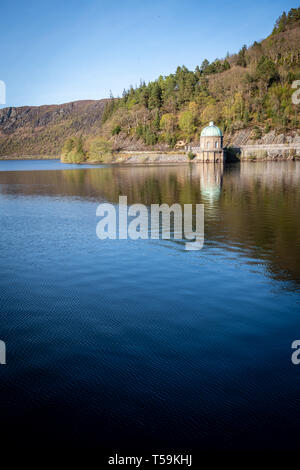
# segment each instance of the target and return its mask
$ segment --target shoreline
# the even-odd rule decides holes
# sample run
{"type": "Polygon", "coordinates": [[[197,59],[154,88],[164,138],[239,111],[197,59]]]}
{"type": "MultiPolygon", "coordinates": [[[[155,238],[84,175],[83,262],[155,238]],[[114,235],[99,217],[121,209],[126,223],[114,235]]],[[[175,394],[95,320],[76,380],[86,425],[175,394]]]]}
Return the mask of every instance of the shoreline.
{"type": "MultiPolygon", "coordinates": [[[[167,164],[206,163],[197,159],[197,156],[191,160],[184,151],[155,151],[151,150],[147,151],[122,151],[114,153],[111,160],[103,161],[84,161],[76,164],[91,165],[101,164],[118,165],[142,164],[144,165],[167,164]]],[[[228,163],[241,162],[286,161],[300,160],[300,153],[298,148],[292,150],[290,146],[281,146],[280,152],[277,146],[276,151],[272,149],[260,148],[258,144],[255,148],[248,146],[240,146],[240,154],[233,157],[230,153],[230,147],[228,150],[227,156],[225,161],[228,163]]],[[[37,160],[60,160],[60,155],[6,155],[0,157],[0,161],[37,160]]],[[[231,147],[231,149],[237,151],[237,147],[231,147]]],[[[73,165],[72,162],[61,162],[73,165]]]]}

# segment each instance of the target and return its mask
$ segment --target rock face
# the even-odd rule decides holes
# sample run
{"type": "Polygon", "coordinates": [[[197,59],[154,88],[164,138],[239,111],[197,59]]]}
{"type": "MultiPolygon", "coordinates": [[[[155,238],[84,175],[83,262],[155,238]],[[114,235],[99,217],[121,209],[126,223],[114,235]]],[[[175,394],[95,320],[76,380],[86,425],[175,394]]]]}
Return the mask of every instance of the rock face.
{"type": "Polygon", "coordinates": [[[274,131],[269,132],[259,139],[255,139],[254,135],[254,131],[251,129],[244,129],[236,132],[230,136],[224,136],[224,146],[228,147],[230,146],[235,147],[247,145],[278,145],[276,144],[300,145],[300,135],[295,131],[291,132],[287,135],[280,133],[279,134],[274,131]]]}
{"type": "Polygon", "coordinates": [[[59,105],[49,105],[33,107],[28,106],[20,107],[12,107],[0,109],[0,156],[10,155],[12,156],[25,155],[58,155],[64,141],[67,137],[80,134],[87,135],[95,135],[99,132],[103,111],[107,100],[90,100],[86,101],[80,101],[59,105]]]}

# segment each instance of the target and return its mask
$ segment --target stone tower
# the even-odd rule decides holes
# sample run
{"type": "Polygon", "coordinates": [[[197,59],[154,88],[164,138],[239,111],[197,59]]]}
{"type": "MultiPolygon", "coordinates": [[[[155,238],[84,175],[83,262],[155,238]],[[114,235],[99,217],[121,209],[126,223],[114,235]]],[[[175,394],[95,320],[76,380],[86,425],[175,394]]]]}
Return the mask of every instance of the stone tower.
{"type": "Polygon", "coordinates": [[[207,162],[223,162],[224,158],[223,143],[223,138],[222,131],[211,121],[208,126],[204,127],[201,133],[200,138],[200,151],[197,156],[197,160],[207,162]]]}

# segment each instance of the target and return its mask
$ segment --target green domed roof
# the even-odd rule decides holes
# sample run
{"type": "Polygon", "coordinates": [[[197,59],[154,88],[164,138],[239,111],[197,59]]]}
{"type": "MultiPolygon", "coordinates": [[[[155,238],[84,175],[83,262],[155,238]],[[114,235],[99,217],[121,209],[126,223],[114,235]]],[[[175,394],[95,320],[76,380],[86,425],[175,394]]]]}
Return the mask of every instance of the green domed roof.
{"type": "Polygon", "coordinates": [[[201,137],[208,136],[216,137],[220,137],[222,136],[222,132],[217,126],[216,127],[212,121],[211,123],[210,121],[209,126],[204,127],[201,133],[201,137]]]}

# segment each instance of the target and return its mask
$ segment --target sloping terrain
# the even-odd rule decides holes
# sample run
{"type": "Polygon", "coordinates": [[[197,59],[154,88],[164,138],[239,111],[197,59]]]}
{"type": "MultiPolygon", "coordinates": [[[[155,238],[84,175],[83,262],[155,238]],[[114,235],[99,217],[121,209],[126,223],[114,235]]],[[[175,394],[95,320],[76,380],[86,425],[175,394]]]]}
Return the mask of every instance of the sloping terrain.
{"type": "Polygon", "coordinates": [[[102,114],[107,100],[98,100],[78,101],[60,105],[51,105],[32,107],[28,106],[22,107],[14,107],[4,108],[0,110],[0,155],[3,156],[9,155],[14,156],[30,155],[34,156],[43,155],[59,155],[63,143],[67,137],[77,135],[97,135],[100,131],[102,114]]]}

